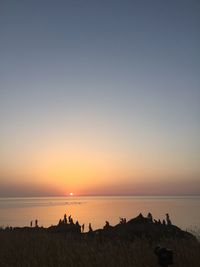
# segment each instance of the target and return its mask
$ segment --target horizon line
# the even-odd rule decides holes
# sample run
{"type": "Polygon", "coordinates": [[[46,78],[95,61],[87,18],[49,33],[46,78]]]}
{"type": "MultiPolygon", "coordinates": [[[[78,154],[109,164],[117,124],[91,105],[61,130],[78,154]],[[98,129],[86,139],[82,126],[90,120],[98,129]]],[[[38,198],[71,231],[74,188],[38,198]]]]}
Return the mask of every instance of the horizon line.
{"type": "Polygon", "coordinates": [[[87,194],[61,195],[39,195],[21,196],[17,195],[13,196],[0,196],[0,198],[45,198],[49,197],[56,198],[63,197],[67,198],[84,197],[200,197],[200,194],[189,194],[185,193],[187,194],[104,194],[87,194]]]}

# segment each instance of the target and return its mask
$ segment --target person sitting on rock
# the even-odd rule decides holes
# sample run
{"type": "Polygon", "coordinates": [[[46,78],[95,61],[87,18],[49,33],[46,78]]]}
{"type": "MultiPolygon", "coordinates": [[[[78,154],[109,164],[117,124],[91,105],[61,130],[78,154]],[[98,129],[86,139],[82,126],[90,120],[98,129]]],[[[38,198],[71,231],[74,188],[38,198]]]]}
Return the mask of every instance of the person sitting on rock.
{"type": "Polygon", "coordinates": [[[104,229],[108,229],[110,226],[109,222],[107,221],[106,220],[105,225],[103,228],[104,229]]]}
{"type": "Polygon", "coordinates": [[[70,224],[73,225],[74,224],[73,219],[72,217],[70,220],[70,224]]]}
{"type": "Polygon", "coordinates": [[[126,218],[121,218],[120,216],[120,224],[125,224],[126,222],[126,218]]]}

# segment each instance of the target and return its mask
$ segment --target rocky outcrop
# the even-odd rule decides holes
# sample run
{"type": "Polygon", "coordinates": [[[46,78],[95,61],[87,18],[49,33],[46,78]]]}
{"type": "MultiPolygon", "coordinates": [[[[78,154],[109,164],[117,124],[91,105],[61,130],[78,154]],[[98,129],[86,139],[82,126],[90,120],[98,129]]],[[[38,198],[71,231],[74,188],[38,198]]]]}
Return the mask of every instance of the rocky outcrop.
{"type": "Polygon", "coordinates": [[[189,239],[196,239],[192,234],[182,230],[178,227],[174,225],[164,225],[160,223],[155,223],[151,221],[147,218],[142,216],[142,214],[141,214],[137,216],[137,217],[130,220],[126,223],[118,224],[115,226],[110,226],[103,229],[100,229],[94,232],[98,235],[109,238],[115,238],[122,239],[131,240],[135,238],[140,238],[144,237],[149,239],[152,240],[157,241],[164,238],[177,238],[182,239],[180,238],[189,239]]]}

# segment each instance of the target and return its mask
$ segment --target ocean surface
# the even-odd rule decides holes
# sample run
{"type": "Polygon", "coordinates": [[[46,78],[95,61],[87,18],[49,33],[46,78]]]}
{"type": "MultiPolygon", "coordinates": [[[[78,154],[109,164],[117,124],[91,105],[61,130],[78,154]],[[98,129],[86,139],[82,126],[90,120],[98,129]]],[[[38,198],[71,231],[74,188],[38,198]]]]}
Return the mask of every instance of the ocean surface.
{"type": "Polygon", "coordinates": [[[180,197],[182,196],[173,197],[169,196],[161,197],[154,196],[150,197],[117,196],[107,197],[74,197],[51,197],[29,198],[0,198],[0,226],[29,226],[32,220],[34,225],[34,222],[37,218],[39,226],[49,227],[48,226],[57,224],[60,218],[62,219],[64,214],[71,215],[74,221],[78,220],[80,224],[85,224],[85,231],[88,231],[88,223],[92,224],[93,229],[102,228],[105,224],[106,219],[112,225],[119,223],[119,217],[124,217],[128,220],[137,216],[141,212],[145,217],[150,211],[155,219],[164,219],[166,213],[169,213],[172,223],[180,227],[185,230],[188,229],[200,228],[200,196],[196,196],[180,197]]]}

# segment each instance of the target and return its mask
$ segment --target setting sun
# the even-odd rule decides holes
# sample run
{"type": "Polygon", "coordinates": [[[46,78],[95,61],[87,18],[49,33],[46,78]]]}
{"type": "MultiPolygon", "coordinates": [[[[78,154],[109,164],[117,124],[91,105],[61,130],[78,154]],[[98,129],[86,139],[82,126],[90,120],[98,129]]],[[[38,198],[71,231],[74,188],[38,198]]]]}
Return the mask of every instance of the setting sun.
{"type": "Polygon", "coordinates": [[[71,196],[75,195],[71,192],[71,193],[68,194],[71,196]]]}

